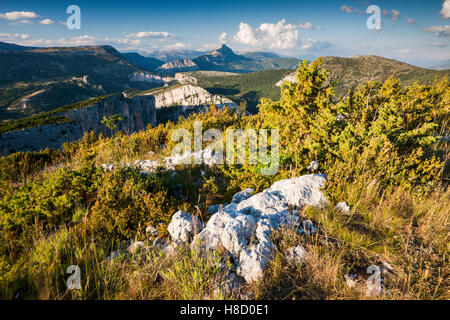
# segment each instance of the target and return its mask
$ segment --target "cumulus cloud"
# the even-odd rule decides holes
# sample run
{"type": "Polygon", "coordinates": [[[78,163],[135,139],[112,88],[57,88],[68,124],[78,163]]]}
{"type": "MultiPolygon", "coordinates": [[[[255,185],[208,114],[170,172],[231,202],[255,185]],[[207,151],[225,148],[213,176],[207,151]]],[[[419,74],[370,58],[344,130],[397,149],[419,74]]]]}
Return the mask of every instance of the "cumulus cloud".
{"type": "Polygon", "coordinates": [[[8,33],[0,33],[0,40],[7,41],[24,40],[26,40],[30,38],[29,34],[22,34],[14,33],[16,34],[8,33]]]}
{"type": "Polygon", "coordinates": [[[422,29],[426,32],[434,33],[436,36],[441,37],[445,37],[450,36],[450,25],[445,25],[443,26],[437,26],[425,27],[422,29]]]}
{"type": "Polygon", "coordinates": [[[141,32],[133,33],[128,35],[127,37],[132,38],[147,38],[156,39],[162,41],[167,41],[176,40],[180,38],[174,34],[167,32],[161,32],[147,31],[143,31],[141,32]]]}
{"type": "Polygon", "coordinates": [[[49,19],[45,19],[41,21],[40,20],[40,24],[49,25],[49,24],[53,24],[54,22],[53,20],[49,19]]]}
{"type": "Polygon", "coordinates": [[[300,28],[305,29],[313,29],[313,27],[314,27],[312,23],[308,22],[304,23],[300,23],[299,26],[300,28]]]}
{"type": "Polygon", "coordinates": [[[290,49],[296,47],[298,44],[298,30],[299,26],[291,24],[286,24],[286,20],[284,19],[275,24],[271,23],[263,23],[257,28],[253,28],[249,25],[247,23],[241,22],[239,26],[239,30],[233,38],[236,42],[256,47],[262,47],[274,49],[290,49]]]}
{"type": "Polygon", "coordinates": [[[308,22],[302,23],[304,22],[300,22],[298,26],[298,27],[302,29],[315,30],[322,30],[322,27],[313,25],[312,23],[308,22]]]}
{"type": "Polygon", "coordinates": [[[218,40],[221,43],[225,43],[227,40],[227,36],[228,36],[226,32],[223,32],[223,33],[219,35],[218,40]]]}
{"type": "Polygon", "coordinates": [[[38,18],[40,17],[37,13],[33,12],[21,11],[14,11],[12,12],[0,13],[0,18],[9,20],[13,20],[28,19],[38,18]]]}
{"type": "Polygon", "coordinates": [[[409,24],[414,25],[415,24],[415,20],[411,18],[410,17],[407,21],[409,24]]]}
{"type": "Polygon", "coordinates": [[[442,5],[442,9],[439,14],[440,14],[446,19],[450,18],[450,0],[445,0],[442,5]]]}

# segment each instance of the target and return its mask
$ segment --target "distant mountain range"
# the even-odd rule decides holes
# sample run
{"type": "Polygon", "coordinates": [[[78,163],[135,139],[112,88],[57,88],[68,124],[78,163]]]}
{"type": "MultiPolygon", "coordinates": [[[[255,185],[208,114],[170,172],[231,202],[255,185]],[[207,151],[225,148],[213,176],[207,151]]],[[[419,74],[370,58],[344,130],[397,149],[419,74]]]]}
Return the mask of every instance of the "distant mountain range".
{"type": "Polygon", "coordinates": [[[123,53],[124,57],[134,64],[148,71],[154,71],[166,74],[172,74],[179,72],[196,70],[213,71],[220,71],[245,73],[263,70],[292,69],[296,69],[300,60],[290,57],[284,57],[272,52],[248,52],[241,54],[236,54],[232,49],[223,44],[220,48],[207,52],[186,50],[159,52],[146,57],[136,53],[123,53]]]}
{"type": "Polygon", "coordinates": [[[130,62],[114,48],[110,46],[92,46],[70,47],[40,48],[26,47],[0,42],[0,120],[15,118],[34,113],[48,110],[78,101],[105,94],[122,91],[129,88],[149,89],[162,84],[161,83],[141,82],[133,81],[131,76],[135,73],[143,72],[143,69],[130,62]]]}
{"type": "Polygon", "coordinates": [[[146,57],[151,58],[157,59],[163,61],[164,63],[169,62],[176,60],[180,60],[189,59],[191,60],[208,53],[207,51],[204,51],[188,50],[184,49],[180,50],[156,51],[152,53],[145,55],[146,57]]]}
{"type": "Polygon", "coordinates": [[[266,70],[289,69],[294,69],[298,67],[299,60],[295,58],[282,58],[275,54],[264,52],[254,52],[241,55],[234,53],[232,49],[225,45],[222,45],[221,47],[208,53],[208,54],[198,57],[192,60],[203,70],[247,73],[257,71],[266,70]]]}
{"type": "MultiPolygon", "coordinates": [[[[146,90],[175,82],[174,74],[178,72],[188,72],[186,77],[194,71],[199,71],[193,76],[198,78],[199,85],[215,94],[224,95],[236,101],[247,100],[254,111],[260,97],[267,96],[276,98],[280,90],[274,86],[283,76],[287,75],[297,68],[300,59],[281,56],[271,52],[246,52],[238,54],[225,45],[209,52],[182,50],[157,53],[158,58],[145,56],[132,52],[120,53],[111,46],[93,46],[45,48],[27,47],[0,42],[0,120],[15,119],[45,111],[49,111],[68,104],[107,94],[120,92],[126,90],[146,90]],[[254,73],[256,70],[264,73],[254,73]]],[[[345,94],[349,89],[369,80],[384,80],[395,71],[400,79],[407,84],[417,81],[421,83],[430,83],[436,76],[441,77],[449,74],[450,70],[438,71],[415,67],[398,61],[374,56],[360,56],[350,58],[324,57],[324,65],[330,72],[330,77],[338,82],[336,87],[337,95],[345,94]]],[[[307,60],[314,56],[302,56],[307,60]]]]}

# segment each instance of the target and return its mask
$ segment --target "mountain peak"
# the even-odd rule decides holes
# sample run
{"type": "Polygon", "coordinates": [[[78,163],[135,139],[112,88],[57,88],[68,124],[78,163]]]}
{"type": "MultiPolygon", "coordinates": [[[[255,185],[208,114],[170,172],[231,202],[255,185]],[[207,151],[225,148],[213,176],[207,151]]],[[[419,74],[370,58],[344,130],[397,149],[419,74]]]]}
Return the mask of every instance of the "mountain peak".
{"type": "Polygon", "coordinates": [[[223,44],[222,46],[216,49],[211,52],[212,55],[222,55],[226,56],[235,55],[234,51],[229,47],[227,45],[223,44]]]}

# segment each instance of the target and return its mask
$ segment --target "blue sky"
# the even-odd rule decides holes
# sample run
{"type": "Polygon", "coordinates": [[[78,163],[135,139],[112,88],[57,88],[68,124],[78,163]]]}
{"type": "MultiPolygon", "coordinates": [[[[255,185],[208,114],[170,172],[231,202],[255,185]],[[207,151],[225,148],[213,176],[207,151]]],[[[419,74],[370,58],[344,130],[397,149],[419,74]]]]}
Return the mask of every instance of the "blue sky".
{"type": "Polygon", "coordinates": [[[306,54],[348,56],[359,54],[374,54],[419,64],[429,61],[450,59],[450,0],[416,1],[412,0],[380,1],[347,0],[343,1],[222,1],[134,1],[87,1],[83,0],[65,1],[36,1],[0,0],[0,41],[12,42],[24,45],[43,46],[65,46],[91,44],[110,44],[122,51],[138,51],[143,53],[155,50],[182,49],[211,50],[223,43],[238,51],[268,50],[287,55],[298,56],[306,54]],[[382,29],[378,31],[369,30],[365,23],[370,15],[365,13],[368,5],[378,5],[381,10],[382,29]],[[81,10],[81,30],[69,30],[65,24],[68,16],[65,9],[72,4],[78,5],[81,10]]]}

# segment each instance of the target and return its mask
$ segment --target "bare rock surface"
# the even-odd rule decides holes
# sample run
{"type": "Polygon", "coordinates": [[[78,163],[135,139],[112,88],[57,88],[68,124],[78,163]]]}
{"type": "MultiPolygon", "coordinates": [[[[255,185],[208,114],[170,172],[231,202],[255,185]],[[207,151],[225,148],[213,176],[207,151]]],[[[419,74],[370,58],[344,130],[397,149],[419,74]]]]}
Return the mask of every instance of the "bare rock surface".
{"type": "MultiPolygon", "coordinates": [[[[237,266],[237,275],[243,277],[248,283],[260,279],[272,256],[274,247],[270,237],[273,231],[281,226],[297,226],[299,233],[313,235],[318,231],[310,220],[305,220],[301,222],[298,216],[290,213],[289,209],[293,207],[301,208],[306,205],[321,207],[328,203],[321,189],[326,180],[326,176],[312,174],[295,178],[282,180],[275,183],[269,188],[252,196],[253,190],[247,189],[238,193],[233,197],[234,201],[230,204],[222,207],[219,211],[211,216],[204,229],[196,235],[191,245],[206,251],[223,248],[235,259],[237,266]]],[[[307,255],[306,250],[299,245],[288,252],[293,261],[303,261],[307,255]]],[[[176,215],[172,221],[178,221],[180,215],[176,215]]]]}

